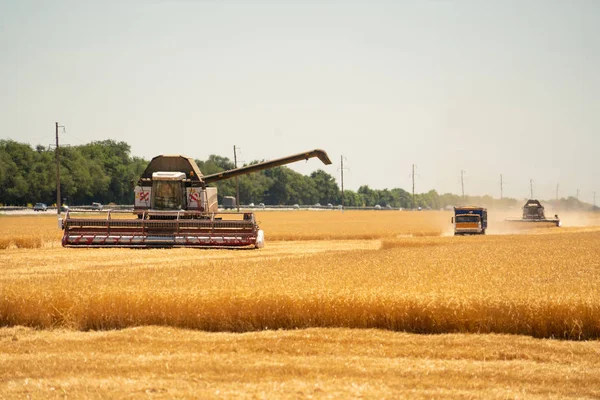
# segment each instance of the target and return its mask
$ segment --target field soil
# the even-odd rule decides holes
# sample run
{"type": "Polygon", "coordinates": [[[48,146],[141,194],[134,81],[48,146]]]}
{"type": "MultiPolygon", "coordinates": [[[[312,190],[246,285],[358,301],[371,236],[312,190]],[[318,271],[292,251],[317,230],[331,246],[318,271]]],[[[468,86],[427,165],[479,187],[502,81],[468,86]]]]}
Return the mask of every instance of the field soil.
{"type": "Polygon", "coordinates": [[[600,398],[600,219],[597,214],[564,214],[564,226],[507,226],[498,212],[485,237],[451,237],[450,212],[341,211],[258,212],[257,217],[266,233],[267,246],[262,250],[134,249],[62,249],[55,215],[0,216],[0,398],[174,398],[187,397],[214,398],[337,398],[358,397],[403,398],[600,398]]]}

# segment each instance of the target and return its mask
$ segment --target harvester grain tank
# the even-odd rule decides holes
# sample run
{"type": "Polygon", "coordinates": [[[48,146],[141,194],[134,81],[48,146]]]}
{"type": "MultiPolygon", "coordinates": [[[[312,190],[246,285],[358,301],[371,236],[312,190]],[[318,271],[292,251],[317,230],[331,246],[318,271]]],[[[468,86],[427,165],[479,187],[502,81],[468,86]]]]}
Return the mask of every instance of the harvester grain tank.
{"type": "Polygon", "coordinates": [[[462,207],[454,207],[454,216],[451,221],[454,226],[454,235],[463,235],[480,234],[484,235],[486,233],[487,225],[487,209],[485,208],[473,206],[466,206],[462,207]]]}
{"type": "Polygon", "coordinates": [[[558,215],[554,215],[554,218],[546,218],[544,208],[538,199],[529,199],[523,207],[522,210],[522,218],[507,218],[506,221],[513,222],[519,222],[545,224],[551,223],[556,225],[557,227],[561,227],[561,222],[558,215]]]}
{"type": "Polygon", "coordinates": [[[204,176],[193,159],[179,155],[163,155],[153,158],[140,178],[135,189],[134,213],[138,218],[124,217],[125,213],[114,210],[105,210],[105,218],[86,217],[85,212],[73,213],[69,211],[60,223],[64,232],[62,243],[65,247],[242,247],[262,247],[264,243],[264,234],[259,228],[253,213],[218,213],[217,188],[206,185],[222,180],[315,157],[319,158],[324,164],[332,164],[325,151],[316,149],[311,151],[204,176]]]}

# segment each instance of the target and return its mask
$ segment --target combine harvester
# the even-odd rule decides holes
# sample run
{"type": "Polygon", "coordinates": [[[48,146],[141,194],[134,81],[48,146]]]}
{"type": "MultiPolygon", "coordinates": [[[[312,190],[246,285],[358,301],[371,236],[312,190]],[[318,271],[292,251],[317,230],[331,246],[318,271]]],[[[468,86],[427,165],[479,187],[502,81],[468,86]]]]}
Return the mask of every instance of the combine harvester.
{"type": "Polygon", "coordinates": [[[125,216],[130,212],[111,210],[102,210],[103,218],[98,218],[98,213],[80,211],[75,214],[68,210],[64,218],[58,221],[64,232],[62,243],[63,247],[118,247],[141,248],[164,247],[250,247],[259,248],[264,246],[264,233],[259,228],[253,213],[218,213],[217,188],[206,186],[218,181],[315,157],[319,158],[324,164],[332,164],[325,151],[318,149],[278,159],[204,176],[193,159],[179,155],[163,155],[153,158],[140,178],[135,190],[134,218],[125,216]]]}
{"type": "Polygon", "coordinates": [[[509,222],[528,223],[536,223],[540,225],[546,225],[553,224],[560,228],[561,222],[557,215],[554,216],[554,218],[545,218],[544,208],[538,200],[534,199],[529,199],[526,203],[522,208],[523,212],[521,219],[515,218],[506,218],[505,220],[509,222]]]}

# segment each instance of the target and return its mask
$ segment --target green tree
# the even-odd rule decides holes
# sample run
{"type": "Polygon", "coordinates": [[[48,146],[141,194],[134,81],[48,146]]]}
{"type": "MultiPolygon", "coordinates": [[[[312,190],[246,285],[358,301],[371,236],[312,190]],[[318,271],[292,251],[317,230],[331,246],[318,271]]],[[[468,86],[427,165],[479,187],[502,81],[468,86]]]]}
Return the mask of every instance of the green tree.
{"type": "Polygon", "coordinates": [[[282,205],[289,204],[290,194],[288,188],[289,178],[290,174],[288,173],[289,169],[285,167],[277,167],[263,171],[265,175],[271,178],[272,183],[265,193],[265,203],[273,205],[282,205]]]}
{"type": "Polygon", "coordinates": [[[329,174],[322,170],[318,170],[312,173],[311,173],[310,177],[313,181],[316,188],[319,201],[322,204],[335,203],[339,203],[340,195],[338,186],[334,178],[329,174]]]}
{"type": "Polygon", "coordinates": [[[0,194],[3,203],[14,205],[23,205],[27,204],[30,194],[30,189],[29,182],[27,178],[34,163],[35,154],[31,146],[10,140],[0,140],[0,181],[1,185],[0,194]]]}
{"type": "Polygon", "coordinates": [[[363,200],[363,204],[360,205],[362,206],[366,206],[371,207],[377,204],[378,204],[379,198],[378,193],[367,185],[364,185],[359,187],[358,192],[361,196],[363,200]]]}
{"type": "Polygon", "coordinates": [[[353,207],[361,207],[364,203],[365,205],[365,201],[362,195],[358,193],[351,190],[344,190],[344,206],[353,207]]]}

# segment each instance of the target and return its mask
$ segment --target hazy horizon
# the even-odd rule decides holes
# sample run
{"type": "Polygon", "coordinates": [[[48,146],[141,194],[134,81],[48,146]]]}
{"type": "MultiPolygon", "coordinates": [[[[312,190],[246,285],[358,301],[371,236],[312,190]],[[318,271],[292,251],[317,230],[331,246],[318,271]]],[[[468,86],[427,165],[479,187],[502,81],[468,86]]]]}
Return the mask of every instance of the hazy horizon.
{"type": "Polygon", "coordinates": [[[67,128],[60,142],[75,145],[108,138],[129,143],[132,155],[149,159],[159,154],[178,153],[204,160],[213,153],[233,159],[233,145],[239,147],[238,159],[243,162],[276,158],[314,148],[326,149],[334,164],[326,167],[316,160],[289,165],[304,175],[319,168],[340,179],[340,156],[345,156],[344,187],[354,190],[364,184],[376,189],[400,187],[410,192],[412,164],[416,164],[416,192],[461,193],[460,171],[465,170],[465,194],[500,196],[500,173],[504,181],[504,197],[528,198],[532,178],[535,198],[552,199],[559,183],[559,197],[578,196],[581,200],[592,204],[600,167],[595,156],[600,145],[600,3],[595,1],[507,1],[503,2],[473,1],[329,2],[325,4],[263,3],[216,1],[77,2],[0,1],[0,91],[0,118],[5,129],[0,138],[47,146],[53,142],[55,120],[67,128]]]}

